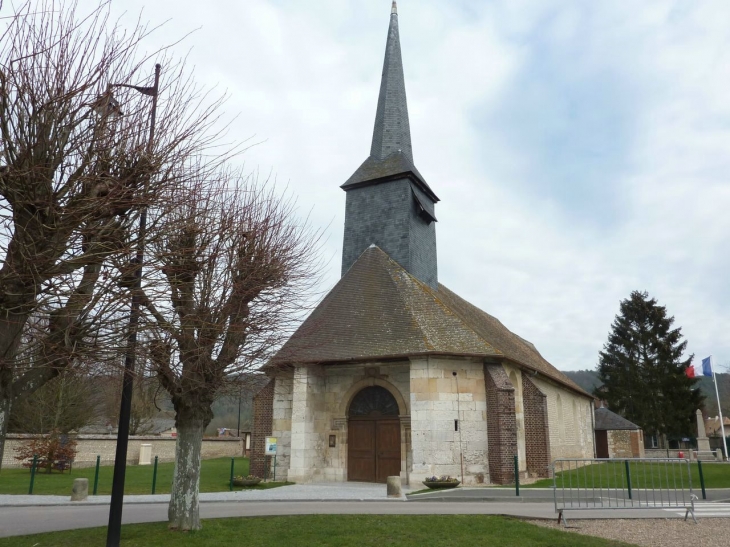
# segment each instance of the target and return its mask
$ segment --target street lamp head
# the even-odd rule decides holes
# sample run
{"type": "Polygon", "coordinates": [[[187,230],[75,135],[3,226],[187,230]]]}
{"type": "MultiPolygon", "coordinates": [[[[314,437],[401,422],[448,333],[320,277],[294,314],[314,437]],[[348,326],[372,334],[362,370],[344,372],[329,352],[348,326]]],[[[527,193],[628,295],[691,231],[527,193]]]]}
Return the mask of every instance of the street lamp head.
{"type": "Polygon", "coordinates": [[[113,95],[110,88],[90,104],[91,109],[98,115],[103,118],[109,118],[107,117],[117,118],[123,116],[123,113],[121,109],[120,104],[113,95]]]}

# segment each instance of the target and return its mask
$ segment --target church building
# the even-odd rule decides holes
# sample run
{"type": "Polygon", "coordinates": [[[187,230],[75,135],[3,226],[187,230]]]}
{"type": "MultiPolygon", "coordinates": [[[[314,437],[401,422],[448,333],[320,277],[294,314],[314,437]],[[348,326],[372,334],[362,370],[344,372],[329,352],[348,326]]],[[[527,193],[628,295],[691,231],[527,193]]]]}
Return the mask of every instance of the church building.
{"type": "Polygon", "coordinates": [[[347,193],[341,279],[264,369],[271,381],[255,396],[251,472],[261,477],[272,459],[264,454],[264,437],[277,437],[276,479],[298,482],[325,481],[385,481],[388,476],[399,475],[405,484],[417,485],[428,476],[451,475],[466,484],[502,484],[514,481],[514,456],[518,457],[520,475],[547,478],[552,459],[563,457],[589,458],[594,456],[592,397],[545,360],[531,343],[507,329],[501,322],[451,291],[438,281],[435,206],[439,198],[415,165],[410,133],[396,5],[393,1],[370,155],[340,187],[347,193]]]}

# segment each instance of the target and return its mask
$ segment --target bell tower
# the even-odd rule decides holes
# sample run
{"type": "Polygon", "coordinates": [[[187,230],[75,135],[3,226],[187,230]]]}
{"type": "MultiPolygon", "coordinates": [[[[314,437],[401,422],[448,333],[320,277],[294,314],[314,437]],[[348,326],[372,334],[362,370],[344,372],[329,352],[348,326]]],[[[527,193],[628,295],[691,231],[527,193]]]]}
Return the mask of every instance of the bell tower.
{"type": "Polygon", "coordinates": [[[435,223],[435,203],[439,200],[414,165],[399,36],[397,5],[395,0],[392,5],[379,97],[377,107],[370,155],[348,180],[341,187],[347,192],[343,249],[342,276],[346,273],[363,251],[371,245],[378,246],[412,275],[433,288],[438,286],[435,223]]]}

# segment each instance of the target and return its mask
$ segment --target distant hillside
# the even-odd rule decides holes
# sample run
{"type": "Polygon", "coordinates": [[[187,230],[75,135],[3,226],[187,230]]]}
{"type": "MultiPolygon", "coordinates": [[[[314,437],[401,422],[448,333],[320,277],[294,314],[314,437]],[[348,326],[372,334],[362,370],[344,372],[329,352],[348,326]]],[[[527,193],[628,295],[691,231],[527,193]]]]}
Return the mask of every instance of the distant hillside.
{"type": "MultiPolygon", "coordinates": [[[[600,385],[597,372],[594,370],[580,370],[578,371],[561,371],[567,376],[587,392],[592,393],[595,388],[600,385]]],[[[705,396],[705,410],[708,416],[715,416],[718,414],[715,390],[711,377],[702,377],[698,383],[703,395],[705,396]]],[[[717,373],[718,384],[718,388],[724,416],[730,417],[730,374],[717,373]]]]}
{"type": "Polygon", "coordinates": [[[247,380],[236,386],[229,386],[226,392],[220,394],[212,405],[214,417],[206,429],[206,435],[215,435],[218,428],[224,427],[229,429],[236,430],[239,423],[239,407],[240,409],[240,430],[244,432],[252,430],[253,422],[253,396],[270,380],[262,374],[252,374],[247,376],[247,380]]]}
{"type": "Polygon", "coordinates": [[[576,371],[561,371],[579,386],[587,392],[592,394],[595,388],[599,386],[600,382],[596,371],[592,370],[580,370],[576,371]]]}

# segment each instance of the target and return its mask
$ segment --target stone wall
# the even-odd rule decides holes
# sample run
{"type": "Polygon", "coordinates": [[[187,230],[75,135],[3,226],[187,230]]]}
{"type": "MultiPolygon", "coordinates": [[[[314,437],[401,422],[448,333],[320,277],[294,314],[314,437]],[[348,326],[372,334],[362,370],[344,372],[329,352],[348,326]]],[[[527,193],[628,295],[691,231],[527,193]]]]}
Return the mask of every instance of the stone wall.
{"type": "Polygon", "coordinates": [[[640,430],[608,430],[607,435],[609,457],[614,458],[641,458],[645,457],[645,453],[643,439],[643,432],[640,430]]]}
{"type": "Polygon", "coordinates": [[[288,480],[296,482],[305,482],[321,479],[323,474],[325,441],[324,437],[325,431],[329,429],[326,418],[326,410],[325,395],[326,386],[324,369],[320,366],[302,366],[295,369],[293,378],[292,391],[290,460],[288,474],[288,480]]]}
{"type": "Polygon", "coordinates": [[[530,379],[540,391],[546,395],[550,441],[550,455],[552,459],[565,458],[594,458],[593,421],[593,399],[578,394],[563,387],[542,375],[530,379]]]}
{"type": "MultiPolygon", "coordinates": [[[[95,465],[97,455],[101,456],[102,465],[108,465],[114,462],[116,447],[116,437],[103,435],[80,435],[75,438],[77,442],[77,453],[74,463],[74,467],[87,467],[95,465]]],[[[172,437],[146,436],[130,436],[128,445],[127,458],[127,464],[136,465],[139,461],[140,447],[143,443],[152,445],[151,453],[153,462],[156,455],[160,462],[174,462],[176,439],[172,437]]],[[[203,439],[202,448],[202,459],[208,459],[222,457],[238,457],[243,455],[243,440],[239,438],[227,437],[203,439]]],[[[2,467],[20,467],[22,463],[15,459],[17,449],[35,435],[23,435],[9,434],[6,439],[5,450],[2,467]]]]}
{"type": "Polygon", "coordinates": [[[489,474],[491,482],[495,484],[506,484],[514,481],[514,456],[517,452],[517,444],[515,410],[515,390],[510,382],[503,366],[499,365],[483,364],[484,378],[487,403],[488,449],[489,474]]]}
{"type": "MultiPolygon", "coordinates": [[[[277,478],[298,482],[347,480],[347,413],[351,399],[366,386],[379,385],[389,390],[398,401],[401,424],[401,478],[414,485],[430,475],[449,475],[461,478],[463,456],[465,484],[508,483],[514,480],[514,456],[518,454],[521,473],[545,477],[552,457],[593,457],[592,415],[591,399],[580,396],[541,376],[529,377],[512,365],[484,365],[478,360],[462,358],[424,357],[405,362],[324,365],[293,368],[278,374],[270,392],[261,392],[255,400],[256,416],[253,445],[263,450],[263,437],[273,435],[278,441],[277,478]]],[[[252,472],[260,473],[255,453],[252,460],[252,472]]]]}
{"type": "Polygon", "coordinates": [[[461,479],[461,466],[462,454],[464,470],[463,479],[464,484],[480,484],[488,481],[487,450],[487,408],[483,366],[479,361],[454,358],[429,358],[412,358],[410,372],[410,384],[412,469],[410,473],[410,484],[417,484],[429,475],[450,475],[461,479]]]}
{"type": "Polygon", "coordinates": [[[612,430],[607,432],[607,438],[609,454],[609,457],[614,458],[629,458],[633,457],[631,446],[631,432],[627,430],[612,430]]]}
{"type": "Polygon", "coordinates": [[[407,446],[410,430],[410,409],[407,395],[410,390],[409,364],[405,363],[384,363],[375,362],[364,364],[296,367],[293,372],[281,373],[277,376],[273,400],[273,419],[272,434],[278,439],[277,477],[297,482],[326,481],[347,481],[347,411],[351,400],[361,389],[374,385],[379,385],[389,390],[399,403],[401,424],[401,475],[405,479],[407,475],[407,446]],[[329,436],[334,436],[334,446],[330,446],[329,436]]]}

